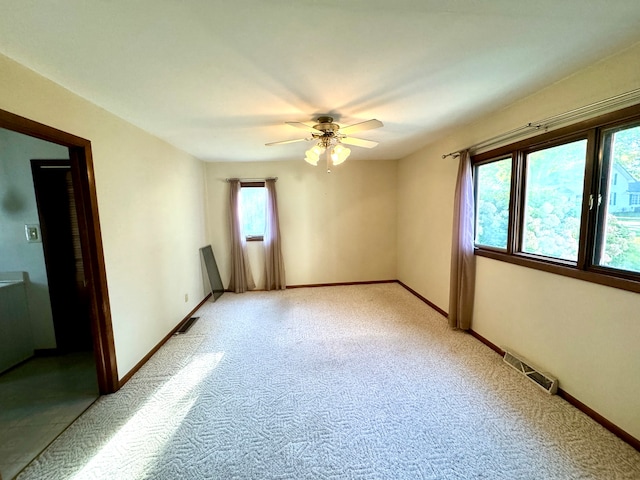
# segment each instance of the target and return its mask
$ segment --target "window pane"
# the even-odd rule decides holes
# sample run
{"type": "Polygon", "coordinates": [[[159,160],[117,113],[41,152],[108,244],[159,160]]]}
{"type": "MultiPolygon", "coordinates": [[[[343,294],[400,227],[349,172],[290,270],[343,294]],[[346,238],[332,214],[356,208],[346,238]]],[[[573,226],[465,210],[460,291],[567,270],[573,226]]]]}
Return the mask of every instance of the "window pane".
{"type": "Polygon", "coordinates": [[[600,208],[605,211],[599,212],[599,239],[595,264],[640,273],[640,125],[616,131],[607,132],[604,137],[604,169],[601,187],[607,198],[600,203],[600,208]]]}
{"type": "Polygon", "coordinates": [[[266,213],[265,207],[266,203],[266,189],[263,187],[243,187],[240,192],[241,210],[241,215],[243,223],[243,232],[245,236],[263,236],[265,231],[266,213]]]}
{"type": "Polygon", "coordinates": [[[534,152],[527,155],[526,164],[525,197],[522,251],[534,254],[573,261],[577,261],[580,227],[587,139],[534,152]]]}
{"type": "Polygon", "coordinates": [[[506,249],[508,229],[510,196],[511,174],[512,163],[510,158],[509,158],[478,166],[475,171],[476,179],[476,216],[475,241],[476,245],[488,246],[506,249]]]}

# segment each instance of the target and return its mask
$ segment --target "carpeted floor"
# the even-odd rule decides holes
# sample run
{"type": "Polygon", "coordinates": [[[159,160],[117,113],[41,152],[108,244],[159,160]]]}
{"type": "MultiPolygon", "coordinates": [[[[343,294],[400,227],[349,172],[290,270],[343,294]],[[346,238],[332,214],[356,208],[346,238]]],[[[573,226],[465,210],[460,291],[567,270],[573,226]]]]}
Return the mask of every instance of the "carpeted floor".
{"type": "Polygon", "coordinates": [[[187,334],[174,337],[116,394],[102,397],[21,474],[20,479],[437,479],[640,479],[640,454],[558,397],[549,396],[503,363],[498,355],[467,334],[448,330],[445,319],[396,284],[382,284],[223,295],[216,303],[208,303],[197,313],[201,318],[187,334]]]}

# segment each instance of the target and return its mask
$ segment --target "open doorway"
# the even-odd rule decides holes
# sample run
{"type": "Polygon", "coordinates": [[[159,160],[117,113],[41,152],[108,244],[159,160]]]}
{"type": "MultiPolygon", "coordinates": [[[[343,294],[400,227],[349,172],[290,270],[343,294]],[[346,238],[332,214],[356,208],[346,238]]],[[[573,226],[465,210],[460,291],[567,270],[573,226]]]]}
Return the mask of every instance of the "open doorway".
{"type": "Polygon", "coordinates": [[[117,392],[119,386],[107,285],[94,175],[90,141],[5,111],[0,110],[0,128],[30,136],[68,148],[71,175],[73,184],[84,270],[87,286],[86,290],[91,326],[93,347],[100,394],[117,392]]]}
{"type": "Polygon", "coordinates": [[[0,129],[8,134],[0,135],[0,256],[0,309],[0,329],[3,339],[12,348],[2,348],[0,373],[0,419],[0,438],[9,439],[0,448],[1,463],[12,463],[9,472],[0,467],[1,478],[11,478],[101,394],[114,392],[119,388],[93,173],[90,142],[0,110],[0,129]],[[24,142],[46,144],[56,154],[24,154],[17,161],[9,141],[22,136],[24,142]],[[55,158],[68,157],[61,160],[31,160],[35,158],[55,158]],[[1,404],[7,398],[11,407],[1,404]],[[32,191],[25,191],[28,182],[32,191]]]}

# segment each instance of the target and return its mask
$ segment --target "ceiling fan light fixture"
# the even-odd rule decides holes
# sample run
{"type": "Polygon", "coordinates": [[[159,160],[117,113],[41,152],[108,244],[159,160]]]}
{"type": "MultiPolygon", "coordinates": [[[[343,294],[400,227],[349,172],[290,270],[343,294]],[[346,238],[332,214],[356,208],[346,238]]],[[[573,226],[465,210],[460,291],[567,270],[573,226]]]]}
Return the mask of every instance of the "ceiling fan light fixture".
{"type": "Polygon", "coordinates": [[[320,156],[323,153],[324,149],[318,145],[316,145],[311,148],[305,152],[305,161],[313,166],[317,166],[320,156]]]}
{"type": "Polygon", "coordinates": [[[309,154],[309,151],[306,152],[306,156],[304,159],[306,162],[313,166],[317,166],[317,164],[319,159],[316,155],[315,157],[309,154]]]}
{"type": "Polygon", "coordinates": [[[334,166],[338,165],[344,162],[349,156],[351,152],[350,148],[345,147],[341,144],[337,144],[331,151],[331,159],[334,166]]]}
{"type": "Polygon", "coordinates": [[[313,127],[309,123],[295,122],[285,122],[289,125],[306,131],[312,135],[306,138],[267,143],[268,146],[293,143],[301,141],[316,141],[315,145],[305,152],[305,161],[316,167],[322,154],[326,154],[327,170],[329,172],[329,165],[338,165],[342,163],[350,156],[351,150],[343,145],[342,143],[359,147],[372,148],[379,144],[376,142],[350,136],[354,133],[379,128],[384,125],[379,120],[373,119],[342,127],[334,121],[333,117],[326,115],[318,116],[313,127]]]}

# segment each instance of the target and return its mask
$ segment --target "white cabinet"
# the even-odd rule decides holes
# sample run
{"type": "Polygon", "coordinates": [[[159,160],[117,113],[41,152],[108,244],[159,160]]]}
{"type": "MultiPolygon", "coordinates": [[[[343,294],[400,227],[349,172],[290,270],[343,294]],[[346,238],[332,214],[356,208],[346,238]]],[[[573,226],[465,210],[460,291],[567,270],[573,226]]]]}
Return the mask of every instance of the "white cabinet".
{"type": "Polygon", "coordinates": [[[0,273],[0,373],[33,355],[33,344],[27,302],[24,278],[27,276],[20,272],[16,273],[0,273]]]}

